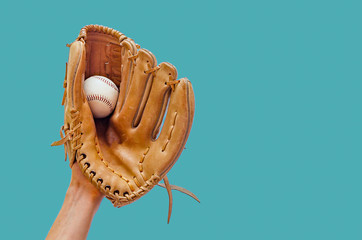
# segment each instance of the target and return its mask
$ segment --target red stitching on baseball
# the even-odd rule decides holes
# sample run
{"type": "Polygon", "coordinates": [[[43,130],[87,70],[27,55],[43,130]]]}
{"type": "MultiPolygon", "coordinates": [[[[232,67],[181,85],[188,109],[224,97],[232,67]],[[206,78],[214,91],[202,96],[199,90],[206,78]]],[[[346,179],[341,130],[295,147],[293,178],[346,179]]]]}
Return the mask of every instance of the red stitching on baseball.
{"type": "Polygon", "coordinates": [[[96,100],[100,101],[104,103],[108,106],[109,106],[110,110],[112,111],[113,109],[112,102],[104,96],[97,94],[87,95],[87,100],[88,102],[92,101],[96,101],[96,100]]]}
{"type": "Polygon", "coordinates": [[[118,92],[118,89],[116,85],[111,81],[103,77],[99,76],[92,76],[100,80],[108,85],[118,92]]]}

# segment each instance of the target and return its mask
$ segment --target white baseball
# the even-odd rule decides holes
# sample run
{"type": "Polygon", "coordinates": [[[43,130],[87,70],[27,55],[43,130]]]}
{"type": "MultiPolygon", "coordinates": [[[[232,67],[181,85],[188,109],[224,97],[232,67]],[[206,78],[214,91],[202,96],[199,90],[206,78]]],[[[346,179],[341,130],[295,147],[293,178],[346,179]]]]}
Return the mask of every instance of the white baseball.
{"type": "Polygon", "coordinates": [[[116,85],[109,79],[105,77],[101,76],[91,76],[85,80],[83,86],[85,94],[91,110],[95,118],[103,118],[107,116],[112,113],[115,107],[118,97],[119,91],[116,85]]]}

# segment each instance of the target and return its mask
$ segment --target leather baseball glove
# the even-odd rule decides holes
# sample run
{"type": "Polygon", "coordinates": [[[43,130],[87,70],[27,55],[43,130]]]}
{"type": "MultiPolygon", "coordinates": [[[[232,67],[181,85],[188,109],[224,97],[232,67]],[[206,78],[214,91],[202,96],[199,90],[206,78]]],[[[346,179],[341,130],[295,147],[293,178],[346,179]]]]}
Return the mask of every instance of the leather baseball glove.
{"type": "Polygon", "coordinates": [[[171,189],[179,190],[197,199],[192,193],[182,188],[170,185],[166,175],[175,163],[183,150],[191,128],[194,114],[194,94],[190,81],[185,78],[177,80],[177,72],[175,67],[169,63],[157,64],[155,56],[148,50],[140,48],[134,41],[118,31],[107,27],[96,25],[88,25],[81,29],[80,34],[72,44],[68,45],[70,50],[64,83],[65,90],[62,103],[65,107],[65,115],[64,124],[61,128],[61,140],[54,142],[52,146],[64,144],[66,153],[70,160],[70,165],[76,162],[93,185],[97,188],[112,202],[115,207],[120,207],[131,203],[143,196],[157,184],[166,188],[169,194],[169,210],[168,223],[170,218],[172,207],[172,196],[171,189]],[[83,90],[83,80],[94,75],[102,75],[112,80],[120,88],[119,97],[114,112],[108,117],[101,119],[94,119],[83,90]],[[165,184],[158,184],[163,179],[165,184]]]}

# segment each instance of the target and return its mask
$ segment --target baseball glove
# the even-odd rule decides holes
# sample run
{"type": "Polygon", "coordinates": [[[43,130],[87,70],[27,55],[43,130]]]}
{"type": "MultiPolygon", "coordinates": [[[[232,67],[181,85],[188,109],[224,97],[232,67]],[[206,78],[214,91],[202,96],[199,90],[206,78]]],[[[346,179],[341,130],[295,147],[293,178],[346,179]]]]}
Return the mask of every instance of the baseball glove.
{"type": "Polygon", "coordinates": [[[191,128],[194,114],[194,94],[190,81],[185,78],[177,80],[177,72],[175,67],[169,63],[157,64],[155,56],[148,50],[142,49],[131,39],[119,32],[107,27],[96,25],[88,25],[81,29],[80,34],[72,44],[68,45],[70,50],[64,83],[65,90],[62,103],[65,107],[65,113],[64,124],[61,128],[61,140],[54,142],[52,146],[64,144],[65,150],[71,165],[76,162],[93,185],[101,191],[112,202],[115,207],[120,207],[131,203],[143,196],[157,184],[166,188],[169,194],[169,208],[168,223],[170,218],[172,207],[172,196],[171,189],[179,190],[197,199],[192,193],[182,188],[170,185],[166,175],[173,166],[183,150],[191,128]],[[83,90],[83,80],[94,75],[102,75],[112,80],[120,90],[118,99],[114,112],[108,117],[101,119],[94,119],[83,90]],[[165,184],[158,184],[163,179],[165,184]]]}

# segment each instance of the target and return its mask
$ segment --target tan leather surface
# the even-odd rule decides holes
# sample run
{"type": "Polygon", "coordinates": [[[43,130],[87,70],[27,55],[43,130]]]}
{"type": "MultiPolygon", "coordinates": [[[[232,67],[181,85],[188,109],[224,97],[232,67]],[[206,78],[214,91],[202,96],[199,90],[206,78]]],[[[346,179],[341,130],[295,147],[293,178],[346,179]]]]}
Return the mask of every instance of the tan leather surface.
{"type": "Polygon", "coordinates": [[[64,134],[63,139],[53,145],[64,144],[71,163],[77,162],[83,171],[85,176],[117,207],[131,203],[145,194],[164,178],[179,157],[187,140],[191,127],[194,114],[194,94],[190,81],[185,78],[177,80],[177,69],[169,63],[162,63],[158,65],[155,56],[149,51],[145,49],[138,49],[138,45],[118,31],[106,27],[95,25],[89,25],[82,29],[76,41],[71,44],[66,76],[65,113],[64,134]],[[115,110],[109,117],[102,119],[94,119],[83,92],[83,80],[93,75],[101,75],[111,79],[120,89],[119,97],[115,110]],[[165,115],[164,127],[160,126],[165,115]]]}

